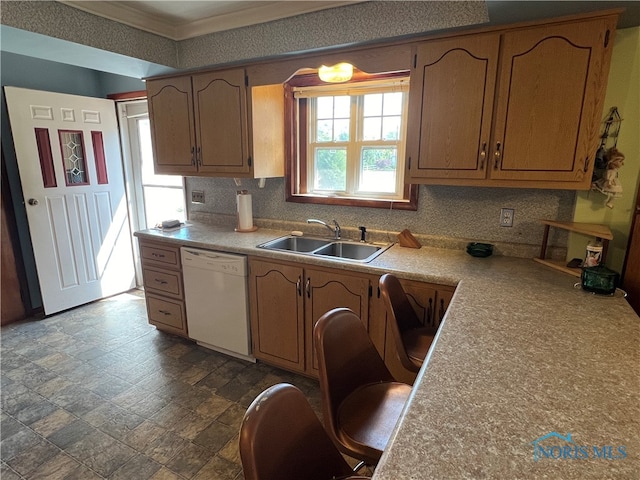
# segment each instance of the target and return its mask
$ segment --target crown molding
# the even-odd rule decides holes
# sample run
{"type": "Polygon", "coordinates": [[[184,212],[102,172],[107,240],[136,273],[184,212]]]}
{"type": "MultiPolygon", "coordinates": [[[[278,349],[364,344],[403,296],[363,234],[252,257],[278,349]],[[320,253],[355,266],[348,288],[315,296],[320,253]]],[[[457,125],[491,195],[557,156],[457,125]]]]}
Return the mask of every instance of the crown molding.
{"type": "Polygon", "coordinates": [[[161,16],[144,12],[132,6],[136,2],[72,0],[59,0],[59,3],[148,32],[176,41],[184,40],[212,33],[248,26],[326,9],[359,3],[365,0],[347,1],[286,1],[268,2],[264,5],[256,5],[246,8],[241,8],[243,2],[237,2],[240,8],[236,11],[219,15],[215,15],[192,21],[183,22],[179,21],[173,22],[167,20],[161,16]]]}

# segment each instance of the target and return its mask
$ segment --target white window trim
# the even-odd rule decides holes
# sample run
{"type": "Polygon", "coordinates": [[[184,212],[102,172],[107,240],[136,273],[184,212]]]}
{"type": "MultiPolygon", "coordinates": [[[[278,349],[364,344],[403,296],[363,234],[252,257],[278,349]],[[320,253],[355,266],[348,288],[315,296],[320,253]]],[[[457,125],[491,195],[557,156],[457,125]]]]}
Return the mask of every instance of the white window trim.
{"type": "Polygon", "coordinates": [[[307,106],[307,143],[298,147],[307,149],[307,179],[308,191],[303,194],[319,196],[332,196],[361,199],[379,200],[402,201],[404,197],[404,185],[406,130],[407,121],[409,78],[372,81],[342,85],[327,85],[308,87],[293,87],[294,98],[303,98],[310,99],[307,106]],[[369,93],[390,93],[393,92],[404,92],[401,120],[401,127],[398,140],[364,140],[362,134],[364,114],[363,109],[363,95],[369,93]],[[397,151],[396,176],[395,193],[357,191],[359,183],[362,166],[360,160],[360,149],[369,145],[381,147],[395,147],[397,151]],[[351,107],[350,135],[351,141],[347,142],[317,142],[315,137],[316,129],[315,98],[326,96],[342,96],[344,95],[352,96],[351,107]],[[325,190],[313,190],[314,181],[315,161],[314,149],[326,147],[347,147],[347,175],[345,191],[325,190]]]}

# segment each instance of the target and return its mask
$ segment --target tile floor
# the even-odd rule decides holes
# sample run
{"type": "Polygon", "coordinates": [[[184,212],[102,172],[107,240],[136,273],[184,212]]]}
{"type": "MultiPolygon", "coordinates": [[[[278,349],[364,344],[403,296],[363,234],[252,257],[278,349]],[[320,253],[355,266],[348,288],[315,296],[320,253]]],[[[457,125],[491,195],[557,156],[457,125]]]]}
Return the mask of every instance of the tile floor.
{"type": "Polygon", "coordinates": [[[316,381],[261,364],[253,364],[210,351],[184,339],[161,333],[147,323],[143,293],[136,290],[43,319],[18,322],[1,328],[1,476],[2,480],[25,479],[155,479],[243,479],[237,444],[239,425],[247,406],[265,387],[284,381],[295,384],[304,392],[316,411],[320,409],[319,390],[316,381]]]}

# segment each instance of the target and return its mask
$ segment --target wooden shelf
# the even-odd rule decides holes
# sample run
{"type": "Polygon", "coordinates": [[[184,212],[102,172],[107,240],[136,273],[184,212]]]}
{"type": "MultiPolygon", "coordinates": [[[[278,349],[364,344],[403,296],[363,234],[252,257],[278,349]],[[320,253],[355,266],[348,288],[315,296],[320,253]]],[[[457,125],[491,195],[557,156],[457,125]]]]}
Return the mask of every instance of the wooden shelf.
{"type": "Polygon", "coordinates": [[[567,261],[557,260],[544,259],[538,258],[533,258],[534,261],[563,272],[576,277],[581,277],[581,268],[571,268],[566,266],[567,261]]]}
{"type": "Polygon", "coordinates": [[[556,227],[562,229],[596,237],[600,239],[612,240],[613,236],[609,228],[605,225],[585,223],[567,222],[559,222],[548,220],[540,220],[541,223],[550,226],[556,227]]]}
{"type": "Polygon", "coordinates": [[[601,259],[601,263],[605,262],[609,240],[613,240],[613,236],[608,226],[597,224],[570,222],[559,222],[551,220],[539,220],[545,227],[541,249],[540,256],[532,260],[572,276],[581,277],[582,272],[580,268],[571,268],[566,266],[567,261],[546,259],[546,251],[550,226],[553,227],[582,234],[593,236],[598,240],[602,242],[603,247],[601,259]]]}

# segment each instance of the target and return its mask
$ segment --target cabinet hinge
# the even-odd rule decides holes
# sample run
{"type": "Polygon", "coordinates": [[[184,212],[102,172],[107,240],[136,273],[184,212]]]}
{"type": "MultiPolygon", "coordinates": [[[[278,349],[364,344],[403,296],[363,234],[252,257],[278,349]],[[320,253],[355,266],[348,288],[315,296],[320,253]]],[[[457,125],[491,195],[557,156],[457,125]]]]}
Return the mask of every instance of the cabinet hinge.
{"type": "Polygon", "coordinates": [[[247,163],[250,168],[252,165],[252,158],[253,157],[249,156],[247,162],[247,163]]]}
{"type": "Polygon", "coordinates": [[[408,160],[408,170],[411,170],[411,157],[409,157],[408,160]]]}
{"type": "Polygon", "coordinates": [[[369,285],[368,293],[370,298],[373,296],[373,290],[371,285],[369,285]]]}
{"type": "Polygon", "coordinates": [[[414,70],[417,66],[417,54],[414,54],[413,65],[414,70]]]}
{"type": "Polygon", "coordinates": [[[245,86],[249,87],[247,86],[249,86],[249,82],[248,75],[245,75],[245,86]]]}
{"type": "Polygon", "coordinates": [[[604,47],[606,48],[608,46],[610,37],[610,30],[607,30],[605,34],[604,41],[604,47]]]}

